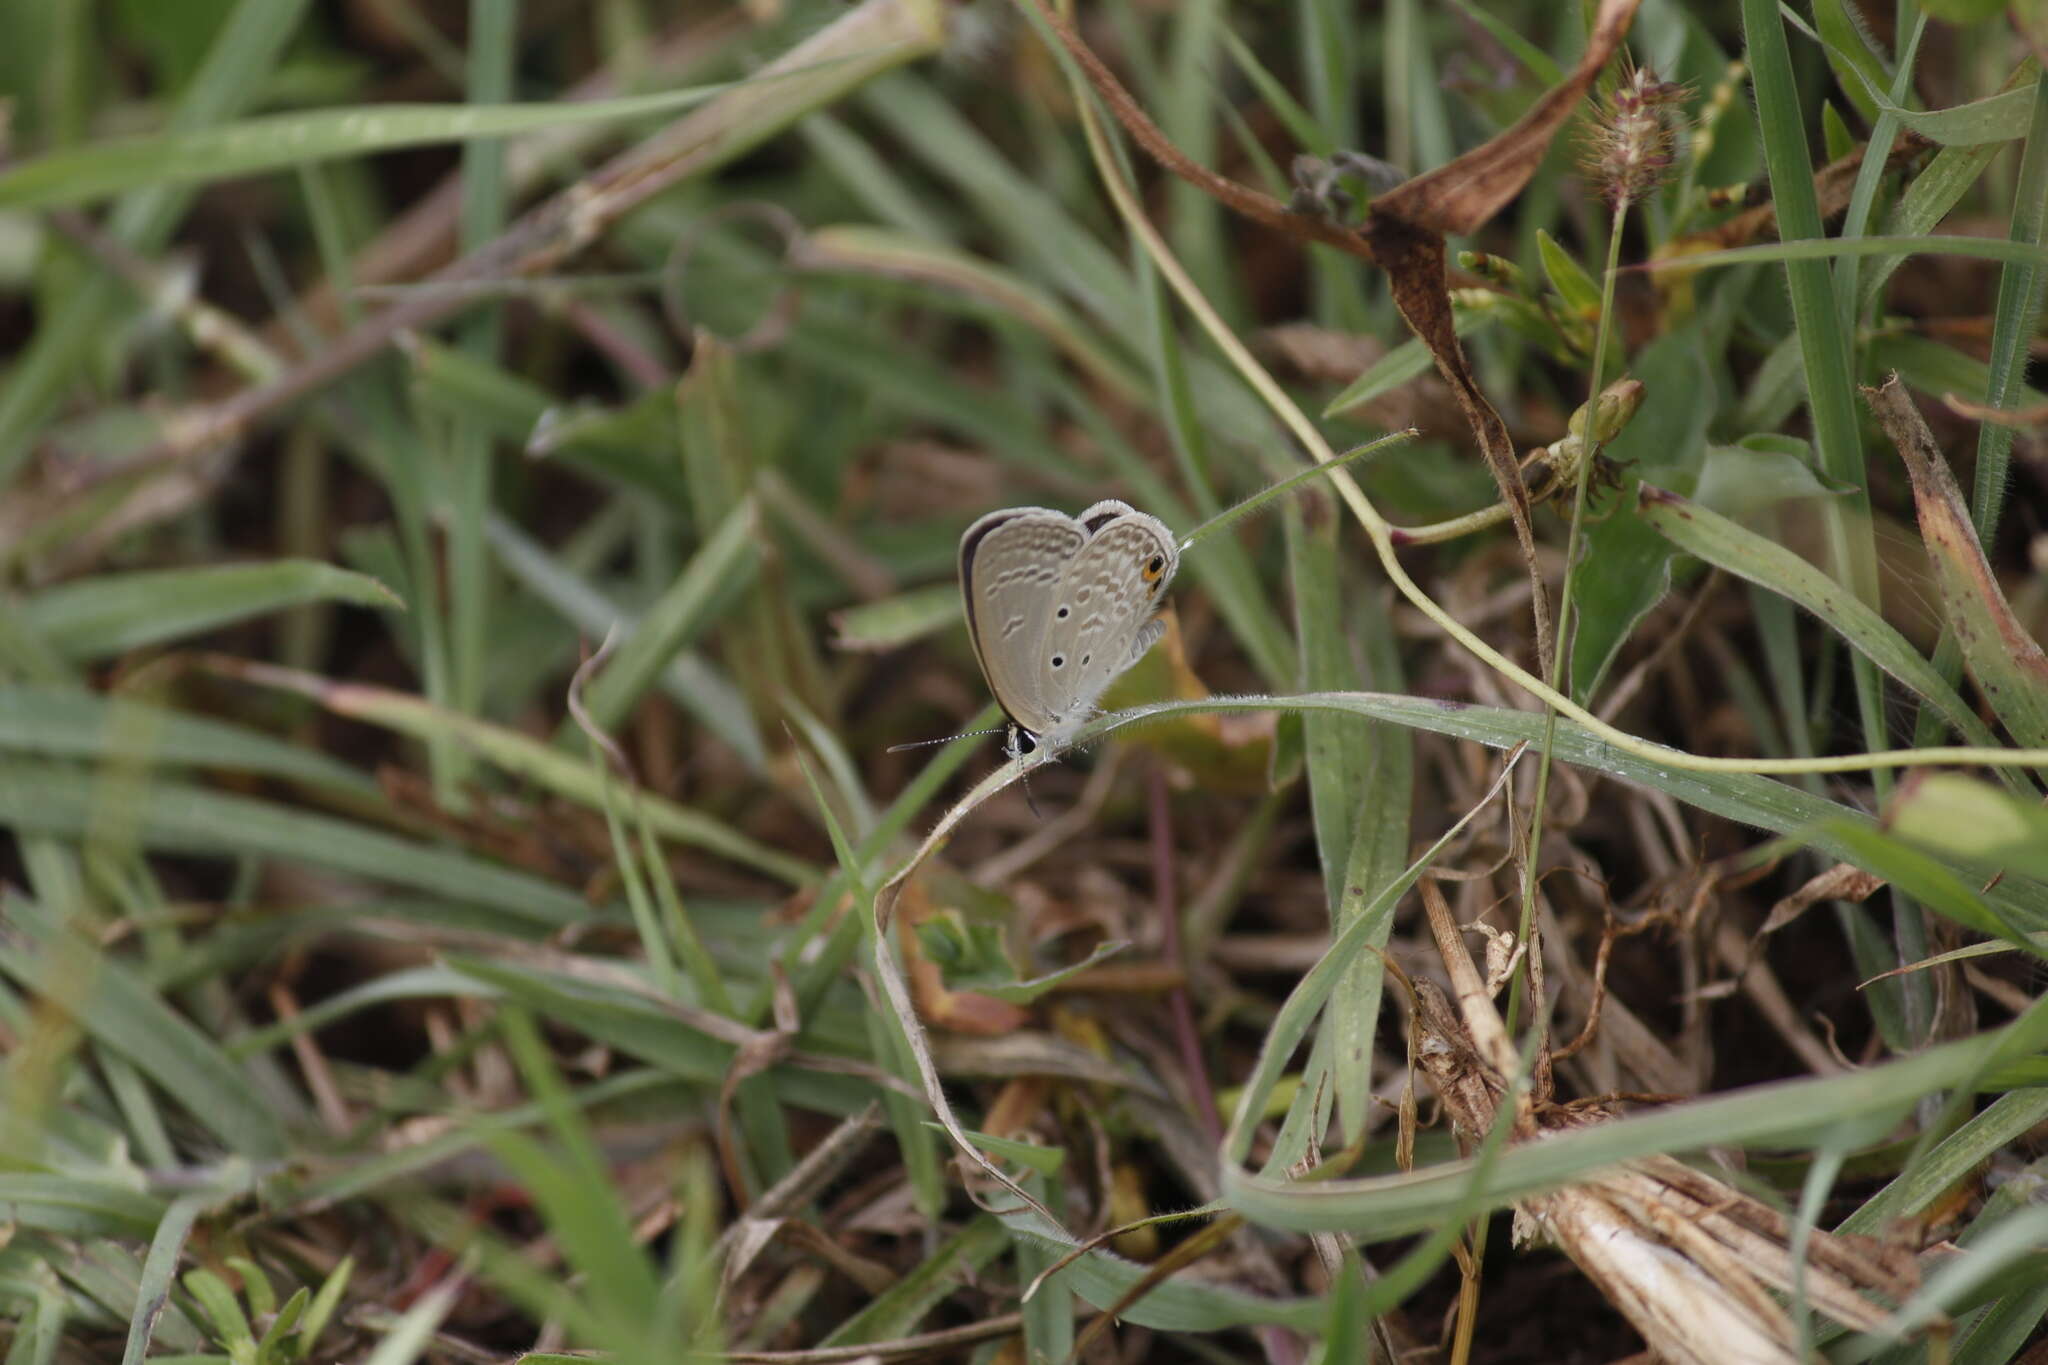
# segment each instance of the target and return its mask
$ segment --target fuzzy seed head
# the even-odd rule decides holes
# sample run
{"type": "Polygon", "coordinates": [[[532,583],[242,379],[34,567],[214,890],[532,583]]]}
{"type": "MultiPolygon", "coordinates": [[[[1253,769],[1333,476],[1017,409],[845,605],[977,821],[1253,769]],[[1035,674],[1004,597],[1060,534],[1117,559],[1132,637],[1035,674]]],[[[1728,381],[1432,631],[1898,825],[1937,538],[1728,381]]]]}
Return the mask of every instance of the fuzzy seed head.
{"type": "Polygon", "coordinates": [[[1662,182],[1674,163],[1674,151],[1684,119],[1679,107],[1687,92],[1682,84],[1659,80],[1651,69],[1630,65],[1608,93],[1598,101],[1585,148],[1584,169],[1611,205],[1639,202],[1662,182]]]}

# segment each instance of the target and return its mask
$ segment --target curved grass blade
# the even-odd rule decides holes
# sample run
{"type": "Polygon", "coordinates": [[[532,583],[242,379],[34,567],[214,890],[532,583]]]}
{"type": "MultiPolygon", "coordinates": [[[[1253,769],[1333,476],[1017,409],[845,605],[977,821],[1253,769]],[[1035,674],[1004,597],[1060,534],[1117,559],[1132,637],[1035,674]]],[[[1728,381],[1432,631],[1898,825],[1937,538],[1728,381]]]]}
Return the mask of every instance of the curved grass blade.
{"type": "MultiPolygon", "coordinates": [[[[581,125],[605,124],[672,114],[701,103],[735,85],[709,85],[605,100],[486,105],[393,104],[327,109],[256,117],[232,124],[96,142],[45,154],[0,174],[0,209],[45,209],[80,205],[143,187],[201,183],[291,169],[313,162],[421,146],[515,136],[581,125]]],[[[778,72],[773,80],[800,73],[778,72]]]]}
{"type": "Polygon", "coordinates": [[[1501,1154],[1479,1189],[1473,1190],[1474,1162],[1465,1159],[1395,1176],[1309,1182],[1278,1180],[1252,1175],[1233,1165],[1225,1167],[1225,1201],[1258,1223],[1291,1230],[1349,1232],[1370,1239],[1394,1238],[1433,1228],[1475,1194],[1494,1208],[1606,1166],[1647,1155],[1698,1150],[1707,1145],[1754,1143],[1798,1145],[1820,1136],[1812,1116],[1825,1116],[1826,1126],[1858,1118],[1893,1122],[1925,1095],[1966,1081],[1998,1054],[2007,1034],[2002,1031],[1931,1049],[1912,1057],[1841,1076],[1757,1086],[1516,1146],[1501,1154]]]}
{"type": "Polygon", "coordinates": [[[244,727],[135,700],[72,688],[17,685],[0,687],[0,750],[67,758],[139,760],[154,765],[202,767],[266,776],[373,797],[378,789],[370,777],[330,757],[244,727]]]}
{"type": "Polygon", "coordinates": [[[108,810],[106,788],[94,776],[44,763],[18,761],[0,767],[0,822],[19,829],[79,838],[104,827],[110,818],[144,848],[171,852],[266,857],[337,870],[371,880],[410,886],[465,904],[485,906],[517,920],[551,929],[586,919],[591,911],[579,894],[472,856],[412,842],[347,821],[181,783],[156,781],[144,785],[126,810],[108,810]]]}
{"type": "Polygon", "coordinates": [[[9,1220],[19,1228],[42,1229],[70,1236],[114,1236],[141,1240],[151,1237],[164,1218],[165,1202],[128,1186],[89,1178],[37,1172],[0,1171],[0,1201],[9,1211],[9,1220]]]}
{"type": "MultiPolygon", "coordinates": [[[[361,684],[336,683],[318,675],[236,660],[210,660],[208,665],[242,680],[306,695],[335,713],[428,741],[437,739],[459,744],[502,771],[593,809],[603,810],[602,780],[587,762],[559,748],[506,727],[451,711],[419,696],[361,684]]],[[[637,810],[660,836],[714,853],[795,886],[816,880],[816,870],[802,861],[755,841],[695,810],[645,791],[636,794],[637,810]]]]}
{"type": "Polygon", "coordinates": [[[404,602],[376,579],[317,561],[279,560],[258,564],[105,574],[46,589],[28,598],[17,608],[25,624],[67,658],[81,661],[102,658],[142,646],[166,642],[284,608],[318,602],[339,602],[368,607],[404,609],[404,602]]]}
{"type": "MultiPolygon", "coordinates": [[[[1836,860],[1855,862],[1855,851],[1832,837],[1824,826],[1832,818],[1863,828],[1876,827],[1869,815],[1773,778],[1751,773],[1701,770],[1657,763],[1653,758],[1626,750],[1562,717],[1555,729],[1554,752],[1559,760],[1667,794],[1697,808],[1743,824],[1781,834],[1797,834],[1836,860]]],[[[1195,712],[1296,711],[1328,710],[1364,715],[1497,748],[1541,741],[1544,728],[1541,714],[1394,694],[1322,693],[1275,697],[1212,697],[1197,701],[1152,703],[1100,717],[1077,733],[1076,744],[1092,743],[1128,726],[1195,712]]],[[[2010,875],[1981,894],[2000,914],[2028,933],[2048,929],[2048,884],[2010,875]]]]}

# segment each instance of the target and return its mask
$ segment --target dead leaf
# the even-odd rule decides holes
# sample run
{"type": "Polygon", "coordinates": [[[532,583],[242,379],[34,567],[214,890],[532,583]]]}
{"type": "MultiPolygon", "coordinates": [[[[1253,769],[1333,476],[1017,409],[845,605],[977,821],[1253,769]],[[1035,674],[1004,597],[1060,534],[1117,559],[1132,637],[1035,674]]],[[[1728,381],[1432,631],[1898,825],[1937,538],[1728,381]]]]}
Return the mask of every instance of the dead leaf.
{"type": "Polygon", "coordinates": [[[2022,745],[2048,748],[2048,657],[2014,614],[1980,545],[1968,506],[1934,437],[1896,373],[1880,387],[1861,390],[1907,466],[1913,488],[1920,529],[1933,566],[1947,623],[1958,639],[1967,668],[2004,725],[2022,745]]]}
{"type": "Polygon", "coordinates": [[[1770,935],[1794,921],[1808,908],[1822,901],[1840,900],[1861,903],[1884,885],[1886,880],[1847,863],[1839,863],[1810,879],[1796,891],[1775,903],[1766,921],[1757,934],[1758,939],[1770,935]]]}

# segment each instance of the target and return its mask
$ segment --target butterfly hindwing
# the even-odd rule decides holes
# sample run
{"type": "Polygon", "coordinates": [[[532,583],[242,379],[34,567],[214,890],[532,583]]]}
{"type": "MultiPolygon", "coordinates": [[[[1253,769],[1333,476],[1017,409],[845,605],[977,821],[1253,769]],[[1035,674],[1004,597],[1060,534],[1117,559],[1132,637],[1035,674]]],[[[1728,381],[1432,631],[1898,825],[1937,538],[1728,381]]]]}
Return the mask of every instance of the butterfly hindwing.
{"type": "Polygon", "coordinates": [[[1055,727],[1077,723],[1091,715],[1104,690],[1158,639],[1164,626],[1152,619],[1178,564],[1174,537],[1158,519],[1116,503],[1095,505],[1079,518],[1083,528],[1094,528],[1062,573],[1035,667],[1044,679],[1040,692],[1055,727]]]}

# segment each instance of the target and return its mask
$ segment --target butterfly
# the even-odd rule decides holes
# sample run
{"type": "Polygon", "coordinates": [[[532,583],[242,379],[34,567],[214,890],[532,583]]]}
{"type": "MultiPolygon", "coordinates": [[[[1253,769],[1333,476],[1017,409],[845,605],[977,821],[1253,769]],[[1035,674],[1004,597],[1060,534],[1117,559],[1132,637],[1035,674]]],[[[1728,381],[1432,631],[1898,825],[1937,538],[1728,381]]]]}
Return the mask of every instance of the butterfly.
{"type": "Polygon", "coordinates": [[[990,689],[1009,720],[1007,752],[1014,758],[1044,747],[1061,749],[1093,714],[1103,692],[1165,633],[1156,612],[1177,569],[1179,553],[1175,538],[1162,521],[1114,499],[1096,502],[1077,517],[1041,507],[1016,507],[987,513],[969,527],[961,539],[959,575],[970,642],[990,689]]]}

